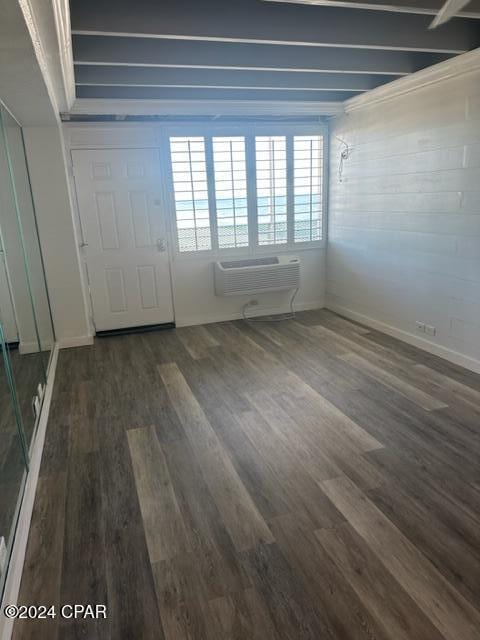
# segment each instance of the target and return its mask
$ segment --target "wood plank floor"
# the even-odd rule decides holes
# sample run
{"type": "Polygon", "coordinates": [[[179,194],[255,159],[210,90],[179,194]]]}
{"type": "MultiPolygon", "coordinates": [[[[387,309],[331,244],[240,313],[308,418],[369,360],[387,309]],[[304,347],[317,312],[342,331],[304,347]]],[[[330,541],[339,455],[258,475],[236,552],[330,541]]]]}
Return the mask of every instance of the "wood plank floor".
{"type": "Polygon", "coordinates": [[[108,620],[17,622],[14,639],[200,640],[479,640],[480,632],[480,376],[323,310],[299,313],[296,320],[273,324],[224,323],[152,333],[97,339],[94,346],[61,351],[19,602],[34,604],[96,603],[108,605],[108,620]]]}

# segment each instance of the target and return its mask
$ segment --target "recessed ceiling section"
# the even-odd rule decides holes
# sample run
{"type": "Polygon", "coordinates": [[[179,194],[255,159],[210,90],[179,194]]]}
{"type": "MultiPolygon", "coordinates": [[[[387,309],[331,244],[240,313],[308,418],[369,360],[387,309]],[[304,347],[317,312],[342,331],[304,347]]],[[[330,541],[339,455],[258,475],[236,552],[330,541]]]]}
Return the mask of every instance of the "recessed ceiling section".
{"type": "Polygon", "coordinates": [[[143,67],[205,68],[251,70],[274,70],[295,72],[360,73],[400,76],[408,74],[450,58],[453,54],[365,49],[330,47],[307,48],[301,46],[225,43],[202,41],[172,40],[149,38],[86,36],[73,35],[73,46],[76,65],[115,65],[143,67]]]}
{"type": "Polygon", "coordinates": [[[349,98],[479,46],[480,40],[480,0],[473,0],[463,13],[435,30],[428,29],[432,17],[442,6],[441,0],[408,0],[355,2],[350,0],[328,2],[319,0],[308,1],[236,0],[163,0],[159,2],[152,0],[71,0],[71,11],[77,97],[91,99],[177,101],[259,101],[340,103],[349,98]]]}
{"type": "Polygon", "coordinates": [[[209,88],[275,90],[336,91],[360,92],[372,89],[388,81],[390,76],[372,74],[322,73],[297,72],[293,78],[289,72],[273,70],[263,71],[251,70],[172,68],[149,68],[122,66],[80,66],[76,72],[76,86],[119,86],[152,88],[159,87],[182,88],[209,88]]]}

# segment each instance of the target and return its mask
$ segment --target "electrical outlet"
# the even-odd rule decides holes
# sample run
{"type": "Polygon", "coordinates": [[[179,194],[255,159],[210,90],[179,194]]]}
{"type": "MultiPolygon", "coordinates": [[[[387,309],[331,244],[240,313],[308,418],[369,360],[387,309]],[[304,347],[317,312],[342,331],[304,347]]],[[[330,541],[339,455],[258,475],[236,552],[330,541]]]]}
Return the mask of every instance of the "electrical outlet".
{"type": "Polygon", "coordinates": [[[416,325],[417,331],[425,333],[426,331],[426,324],[418,321],[416,321],[416,325]]]}
{"type": "Polygon", "coordinates": [[[434,326],[430,325],[425,325],[425,331],[427,335],[434,336],[436,335],[436,329],[434,326]]]}

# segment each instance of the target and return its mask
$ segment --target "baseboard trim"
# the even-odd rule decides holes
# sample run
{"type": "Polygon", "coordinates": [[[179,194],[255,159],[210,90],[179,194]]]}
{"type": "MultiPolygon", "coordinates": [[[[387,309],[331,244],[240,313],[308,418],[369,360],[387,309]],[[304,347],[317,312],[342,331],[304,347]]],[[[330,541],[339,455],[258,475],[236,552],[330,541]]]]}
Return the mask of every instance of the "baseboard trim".
{"type": "Polygon", "coordinates": [[[94,336],[76,336],[78,337],[63,338],[58,341],[58,345],[59,349],[72,348],[76,347],[92,345],[94,341],[94,336]]]}
{"type": "Polygon", "coordinates": [[[14,620],[6,618],[3,613],[3,604],[15,605],[18,599],[33,509],[43,450],[51,402],[58,356],[58,344],[53,351],[46,388],[31,459],[29,472],[27,476],[24,492],[16,529],[16,533],[11,556],[9,566],[2,603],[0,617],[0,640],[10,640],[13,629],[14,620]]]}
{"type": "MultiPolygon", "coordinates": [[[[214,316],[198,316],[183,318],[176,318],[176,327],[192,326],[237,320],[242,318],[241,308],[239,311],[228,314],[218,314],[214,316]]],[[[291,312],[287,304],[280,307],[259,307],[249,308],[249,317],[254,317],[268,315],[281,314],[291,312]]],[[[295,311],[303,311],[324,308],[324,300],[318,300],[316,301],[308,302],[294,305],[295,311]]]]}
{"type": "Polygon", "coordinates": [[[448,348],[429,341],[416,335],[352,310],[327,300],[325,307],[334,312],[396,338],[455,364],[470,370],[476,373],[480,373],[480,361],[469,357],[448,348]]]}
{"type": "MultiPolygon", "coordinates": [[[[39,349],[38,341],[32,341],[30,342],[18,342],[18,350],[21,355],[25,355],[34,353],[38,353],[39,349]]],[[[45,350],[49,350],[53,348],[53,344],[45,342],[42,342],[42,348],[45,350]]]]}

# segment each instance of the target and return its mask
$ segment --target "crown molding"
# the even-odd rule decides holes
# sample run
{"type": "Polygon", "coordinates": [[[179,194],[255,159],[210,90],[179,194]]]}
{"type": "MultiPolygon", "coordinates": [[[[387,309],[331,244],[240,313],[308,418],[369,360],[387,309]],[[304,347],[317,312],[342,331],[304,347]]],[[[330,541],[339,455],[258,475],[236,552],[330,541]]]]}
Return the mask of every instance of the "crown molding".
{"type": "Polygon", "coordinates": [[[75,87],[69,7],[69,0],[54,0],[41,4],[33,0],[18,0],[32,43],[35,53],[53,108],[57,114],[71,107],[75,97],[75,87]]]}
{"type": "Polygon", "coordinates": [[[342,114],[344,110],[342,102],[332,102],[262,101],[242,100],[244,101],[172,100],[98,99],[81,98],[76,100],[68,115],[105,115],[128,116],[263,116],[329,116],[342,114]]]}
{"type": "Polygon", "coordinates": [[[454,79],[467,74],[480,71],[480,47],[474,50],[460,55],[404,77],[398,79],[345,101],[343,104],[344,110],[347,113],[388,101],[421,89],[447,80],[454,79]]]}
{"type": "Polygon", "coordinates": [[[19,0],[18,4],[23,15],[26,27],[29,33],[37,61],[39,67],[51,102],[55,112],[58,112],[57,98],[48,65],[48,58],[44,48],[43,42],[39,32],[37,20],[30,0],[19,0]]]}
{"type": "Polygon", "coordinates": [[[52,0],[52,5],[58,42],[58,50],[63,81],[63,87],[65,103],[67,108],[71,108],[75,100],[75,84],[73,54],[70,21],[70,13],[69,0],[52,0]]]}

